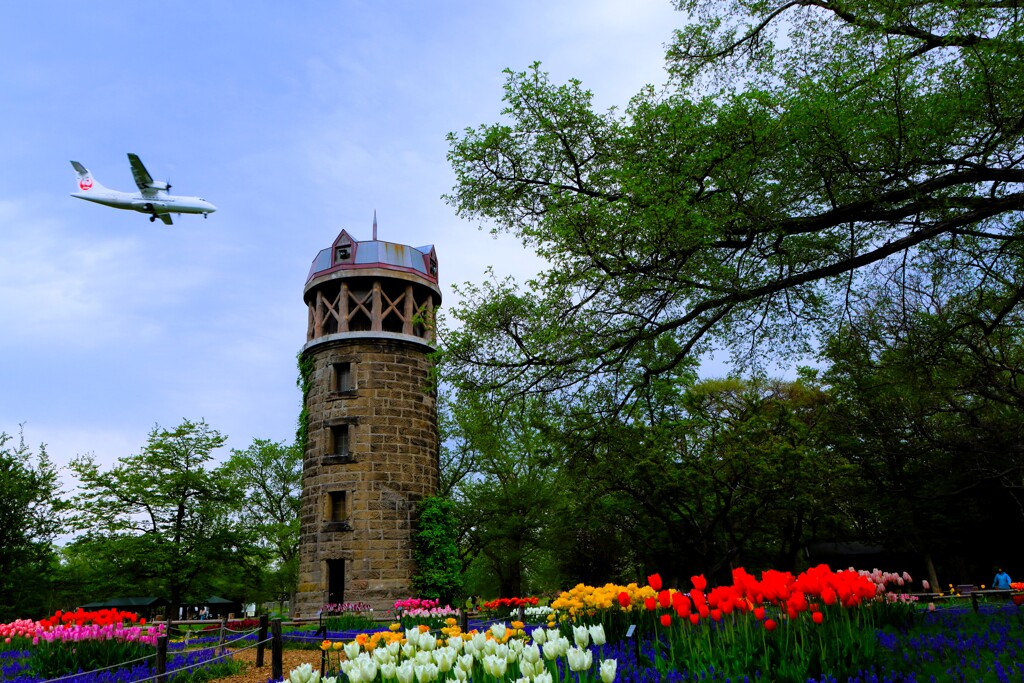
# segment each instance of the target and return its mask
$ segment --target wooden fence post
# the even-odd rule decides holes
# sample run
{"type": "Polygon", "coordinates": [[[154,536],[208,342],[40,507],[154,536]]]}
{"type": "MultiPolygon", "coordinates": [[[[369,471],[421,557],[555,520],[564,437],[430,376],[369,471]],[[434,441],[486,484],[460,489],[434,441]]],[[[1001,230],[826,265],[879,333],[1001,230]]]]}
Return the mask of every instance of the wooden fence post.
{"type": "Polygon", "coordinates": [[[227,621],[227,617],[225,614],[221,619],[217,652],[221,655],[225,654],[226,650],[225,642],[226,638],[227,621]]]}
{"type": "Polygon", "coordinates": [[[267,638],[269,619],[267,614],[260,614],[260,624],[258,634],[258,642],[256,654],[256,661],[255,666],[259,668],[264,666],[264,662],[265,642],[267,638]]]}
{"type": "Polygon", "coordinates": [[[275,681],[279,681],[283,679],[283,664],[281,619],[277,618],[271,622],[271,631],[272,635],[271,648],[272,659],[271,670],[271,679],[275,681]]]}
{"type": "Polygon", "coordinates": [[[165,683],[166,679],[166,666],[168,647],[168,636],[164,635],[157,638],[156,669],[156,683],[165,683]]]}

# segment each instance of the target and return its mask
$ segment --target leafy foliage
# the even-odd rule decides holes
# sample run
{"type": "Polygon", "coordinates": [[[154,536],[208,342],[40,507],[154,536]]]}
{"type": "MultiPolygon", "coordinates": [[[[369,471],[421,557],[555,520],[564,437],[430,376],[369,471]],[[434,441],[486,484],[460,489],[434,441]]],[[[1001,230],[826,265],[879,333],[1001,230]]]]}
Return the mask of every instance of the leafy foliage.
{"type": "Polygon", "coordinates": [[[447,200],[464,216],[481,219],[498,231],[512,233],[550,265],[524,287],[506,279],[463,288],[464,303],[452,311],[462,325],[444,336],[454,382],[526,392],[575,390],[616,373],[638,373],[643,380],[666,373],[719,344],[743,358],[757,357],[766,343],[773,352],[809,350],[813,335],[832,332],[870,281],[938,260],[959,262],[981,274],[1019,271],[1024,201],[1024,68],[1024,17],[1013,2],[869,1],[855,3],[686,0],[677,5],[697,20],[677,32],[668,50],[669,85],[639,92],[623,111],[594,112],[591,95],[577,80],[555,85],[538,67],[507,73],[504,121],[449,135],[449,157],[458,181],[447,200]]]}
{"type": "Polygon", "coordinates": [[[418,506],[418,524],[413,539],[414,546],[413,557],[417,568],[412,580],[412,588],[416,595],[426,598],[436,599],[451,605],[462,591],[461,564],[457,542],[458,534],[456,524],[454,503],[446,498],[435,496],[424,499],[418,506]]]}
{"type": "Polygon", "coordinates": [[[203,422],[184,421],[171,431],[155,426],[140,454],[121,457],[109,470],[102,470],[91,456],[82,456],[71,462],[71,469],[79,478],[81,492],[75,499],[74,528],[87,532],[73,544],[80,550],[108,561],[108,576],[119,576],[123,583],[136,582],[168,597],[172,614],[186,598],[205,598],[218,580],[248,569],[250,540],[231,522],[231,516],[239,507],[240,491],[233,487],[223,468],[209,469],[213,451],[222,446],[226,438],[203,422]]]}
{"type": "Polygon", "coordinates": [[[63,525],[58,514],[60,506],[58,498],[60,491],[56,470],[51,463],[44,447],[40,447],[38,455],[33,454],[22,438],[13,446],[11,436],[0,432],[0,622],[14,618],[45,611],[44,597],[47,589],[46,579],[54,554],[50,544],[63,525]]]}

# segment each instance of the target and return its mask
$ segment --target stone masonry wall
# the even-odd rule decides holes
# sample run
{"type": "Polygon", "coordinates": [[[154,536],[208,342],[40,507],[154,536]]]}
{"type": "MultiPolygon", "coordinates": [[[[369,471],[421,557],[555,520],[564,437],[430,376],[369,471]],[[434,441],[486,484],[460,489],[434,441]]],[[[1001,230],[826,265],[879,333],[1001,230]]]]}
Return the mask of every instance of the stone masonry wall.
{"type": "Polygon", "coordinates": [[[436,491],[439,477],[438,444],[435,395],[428,390],[430,368],[427,346],[398,339],[364,339],[334,340],[310,347],[306,352],[315,362],[306,408],[309,415],[309,438],[304,460],[301,524],[299,585],[292,616],[313,616],[327,601],[328,582],[327,559],[345,559],[345,602],[368,602],[376,609],[389,609],[396,599],[410,596],[410,581],[414,570],[411,538],[417,502],[436,491]],[[332,391],[334,365],[349,362],[354,385],[347,391],[332,391]],[[349,456],[333,456],[332,426],[348,428],[349,456]],[[343,494],[346,522],[330,522],[333,492],[343,494]]]}

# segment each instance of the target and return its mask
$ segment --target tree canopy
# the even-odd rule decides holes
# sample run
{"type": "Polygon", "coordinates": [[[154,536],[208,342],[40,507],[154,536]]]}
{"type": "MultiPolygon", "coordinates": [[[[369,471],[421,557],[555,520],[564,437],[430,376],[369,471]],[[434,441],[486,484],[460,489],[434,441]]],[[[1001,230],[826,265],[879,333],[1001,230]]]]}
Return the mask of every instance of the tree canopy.
{"type": "Polygon", "coordinates": [[[755,358],[767,342],[773,352],[806,350],[815,336],[832,333],[873,281],[900,280],[905,271],[955,266],[977,272],[976,284],[1004,290],[1011,309],[1022,295],[1012,274],[1020,270],[1024,198],[1024,16],[1016,3],[870,0],[854,3],[825,1],[689,0],[676,3],[693,21],[676,32],[667,52],[668,85],[642,89],[623,110],[594,111],[591,94],[577,80],[555,85],[537,64],[523,72],[507,72],[504,121],[449,135],[449,157],[458,181],[447,198],[460,214],[514,235],[548,261],[546,269],[524,286],[506,279],[463,288],[464,303],[452,311],[462,325],[444,338],[455,381],[541,392],[580,387],[620,372],[636,373],[643,382],[715,347],[728,347],[740,358],[755,358]]]}
{"type": "Polygon", "coordinates": [[[40,447],[38,454],[34,454],[21,437],[15,443],[8,434],[0,432],[0,621],[18,617],[49,607],[43,603],[50,563],[55,559],[51,544],[61,527],[59,494],[60,490],[56,470],[51,463],[44,447],[40,447]]]}
{"type": "Polygon", "coordinates": [[[204,422],[185,420],[173,430],[154,426],[141,453],[121,457],[113,467],[101,469],[92,456],[82,456],[71,462],[71,470],[77,475],[81,491],[74,501],[76,529],[87,532],[75,541],[76,549],[107,564],[109,574],[119,574],[122,583],[144,586],[168,598],[172,614],[188,599],[207,598],[219,579],[245,568],[249,558],[260,558],[241,551],[248,548],[250,539],[232,519],[240,504],[241,491],[233,486],[223,467],[211,469],[212,452],[223,445],[226,438],[204,422]]]}

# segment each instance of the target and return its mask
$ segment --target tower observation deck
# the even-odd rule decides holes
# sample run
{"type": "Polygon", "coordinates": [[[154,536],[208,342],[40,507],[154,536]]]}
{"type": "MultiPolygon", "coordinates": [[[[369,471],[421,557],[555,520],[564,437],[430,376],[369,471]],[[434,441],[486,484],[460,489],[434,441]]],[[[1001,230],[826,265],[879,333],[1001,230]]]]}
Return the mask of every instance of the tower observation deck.
{"type": "Polygon", "coordinates": [[[414,247],[377,240],[375,224],[373,240],[357,241],[345,230],[314,258],[302,294],[308,309],[307,340],[301,351],[307,382],[305,401],[307,425],[301,514],[299,584],[292,615],[312,616],[326,604],[364,602],[378,609],[390,608],[395,600],[409,595],[413,571],[412,538],[417,503],[437,490],[439,473],[436,398],[431,382],[435,311],[441,302],[436,254],[432,246],[414,247]]]}

